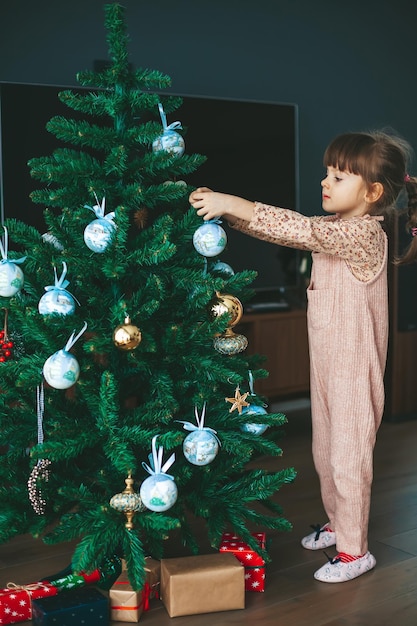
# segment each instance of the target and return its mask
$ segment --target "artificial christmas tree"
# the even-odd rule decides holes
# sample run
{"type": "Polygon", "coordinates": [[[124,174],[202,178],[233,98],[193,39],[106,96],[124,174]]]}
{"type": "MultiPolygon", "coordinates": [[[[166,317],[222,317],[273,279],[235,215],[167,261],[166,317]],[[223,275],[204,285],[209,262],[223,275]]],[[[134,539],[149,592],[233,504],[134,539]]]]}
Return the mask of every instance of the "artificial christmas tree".
{"type": "MultiPolygon", "coordinates": [[[[50,543],[81,539],[73,555],[73,571],[91,571],[114,554],[125,557],[133,589],[140,589],[144,580],[144,557],[149,554],[156,558],[163,556],[164,541],[175,528],[180,530],[184,544],[195,554],[199,548],[188,517],[204,519],[211,545],[217,549],[224,530],[232,530],[256,550],[257,545],[248,526],[287,530],[291,527],[273,497],[283,483],[291,482],[296,474],[291,467],[274,473],[248,466],[257,456],[282,454],[276,439],[285,416],[257,410],[242,412],[242,406],[263,407],[266,401],[255,394],[252,381],[267,374],[260,366],[260,358],[245,355],[246,339],[232,329],[242,312],[234,310],[251,294],[252,271],[219,273],[211,270],[207,257],[193,246],[193,235],[203,222],[188,205],[187,176],[206,160],[203,155],[188,154],[178,121],[168,126],[165,118],[181,107],[181,98],[161,94],[171,79],[157,71],[131,69],[123,8],[113,3],[104,7],[110,62],[101,72],[82,72],[77,78],[82,88],[62,91],[59,98],[77,113],[77,119],[54,117],[46,127],[63,144],[49,156],[30,159],[31,176],[44,185],[30,196],[44,213],[45,232],[13,219],[6,220],[2,245],[4,284],[0,305],[7,309],[9,334],[21,337],[21,344],[15,356],[0,363],[0,502],[0,541],[28,532],[50,543]],[[182,452],[188,430],[215,436],[216,454],[202,465],[189,462],[182,452]],[[248,422],[262,424],[262,431],[241,428],[248,422]],[[235,394],[238,403],[232,406],[225,401],[235,394]],[[190,424],[196,414],[197,426],[190,424]]],[[[196,445],[204,446],[206,437],[197,437],[196,445]]]]}

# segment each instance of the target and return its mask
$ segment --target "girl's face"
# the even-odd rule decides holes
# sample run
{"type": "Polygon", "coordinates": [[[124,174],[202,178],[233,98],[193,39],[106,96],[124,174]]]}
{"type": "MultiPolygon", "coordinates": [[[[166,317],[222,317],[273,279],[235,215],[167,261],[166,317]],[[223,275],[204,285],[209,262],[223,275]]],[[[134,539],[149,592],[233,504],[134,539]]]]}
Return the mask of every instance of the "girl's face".
{"type": "Polygon", "coordinates": [[[347,219],[353,217],[362,216],[370,212],[371,206],[367,201],[368,196],[365,182],[361,176],[347,171],[341,171],[333,167],[328,167],[326,177],[321,181],[322,191],[322,206],[324,211],[336,214],[343,219],[347,219]]]}

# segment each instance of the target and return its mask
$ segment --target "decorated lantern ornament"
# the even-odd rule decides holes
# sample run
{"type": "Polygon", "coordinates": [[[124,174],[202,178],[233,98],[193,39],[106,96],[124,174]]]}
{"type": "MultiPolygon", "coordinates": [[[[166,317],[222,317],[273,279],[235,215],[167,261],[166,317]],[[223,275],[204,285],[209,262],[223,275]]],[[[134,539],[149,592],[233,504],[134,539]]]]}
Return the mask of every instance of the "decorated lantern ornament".
{"type": "Polygon", "coordinates": [[[54,266],[55,282],[54,286],[45,286],[46,293],[41,297],[38,306],[38,310],[41,315],[49,315],[55,313],[63,315],[72,315],[75,310],[75,299],[66,289],[70,282],[65,279],[67,271],[67,264],[63,261],[63,270],[60,278],[58,280],[56,268],[54,266]]]}
{"type": "Polygon", "coordinates": [[[171,156],[180,157],[184,154],[185,148],[185,142],[183,137],[175,129],[182,129],[181,123],[177,121],[167,125],[166,116],[162,104],[158,102],[158,106],[163,128],[163,132],[153,142],[152,147],[153,153],[166,152],[171,156]]]}
{"type": "MultiPolygon", "coordinates": [[[[251,421],[250,417],[259,419],[259,416],[265,415],[267,414],[266,405],[249,404],[242,408],[241,415],[249,418],[248,422],[240,425],[240,430],[245,433],[257,436],[263,435],[269,426],[266,424],[251,421]]],[[[252,372],[249,370],[249,382],[250,394],[246,397],[256,398],[256,394],[254,393],[253,378],[252,372]]]]}
{"type": "Polygon", "coordinates": [[[245,350],[248,344],[248,340],[244,335],[235,333],[232,329],[241,320],[243,313],[243,306],[238,298],[230,294],[223,294],[216,291],[216,299],[211,308],[211,316],[218,317],[224,314],[228,313],[230,317],[227,328],[225,332],[216,336],[213,341],[214,348],[222,354],[231,355],[239,353],[245,350]]]}
{"type": "Polygon", "coordinates": [[[140,496],[143,504],[150,510],[156,512],[162,512],[167,510],[175,504],[178,496],[178,492],[176,484],[172,475],[166,474],[167,471],[175,461],[175,453],[172,454],[166,462],[162,465],[163,451],[163,447],[156,448],[156,443],[157,435],[152,438],[152,451],[149,456],[150,466],[143,461],[142,465],[146,471],[151,475],[142,482],[140,489],[140,496]]]}
{"type": "Polygon", "coordinates": [[[183,450],[185,458],[192,464],[198,466],[203,466],[212,462],[216,456],[218,452],[220,444],[216,431],[203,425],[204,424],[206,405],[204,404],[201,416],[198,415],[197,407],[195,407],[195,414],[197,426],[189,422],[181,422],[185,430],[191,431],[184,440],[183,445],[183,450]]]}
{"type": "Polygon", "coordinates": [[[206,221],[194,232],[193,239],[193,245],[197,252],[203,256],[208,257],[212,257],[217,256],[223,252],[227,243],[227,236],[225,231],[220,225],[222,220],[216,219],[206,221]]]}
{"type": "Polygon", "coordinates": [[[26,256],[10,261],[7,256],[8,254],[8,233],[7,229],[4,225],[4,242],[0,242],[0,251],[2,258],[0,262],[0,296],[5,297],[11,297],[17,294],[23,286],[24,280],[24,275],[19,265],[25,261],[26,256]]]}
{"type": "Polygon", "coordinates": [[[68,340],[64,348],[51,355],[46,361],[43,367],[43,374],[47,383],[52,387],[56,389],[67,389],[74,385],[79,378],[80,368],[77,359],[69,351],[71,348],[81,336],[87,328],[87,323],[85,322],[83,327],[79,333],[74,337],[74,331],[68,340]]]}
{"type": "Polygon", "coordinates": [[[235,333],[230,327],[224,333],[217,336],[213,339],[213,345],[216,350],[220,353],[224,355],[229,356],[237,354],[242,352],[246,349],[248,345],[248,341],[246,337],[242,334],[235,333]]]}
{"type": "Polygon", "coordinates": [[[84,231],[84,240],[89,249],[97,253],[104,253],[113,237],[116,227],[114,221],[115,213],[112,212],[105,215],[105,200],[104,196],[100,205],[99,203],[96,194],[95,196],[97,204],[92,207],[88,205],[83,206],[94,212],[97,218],[87,225],[84,231]]]}
{"type": "Polygon", "coordinates": [[[141,332],[138,327],[132,324],[129,316],[126,316],[124,323],[116,327],[113,333],[113,342],[115,346],[121,350],[130,351],[128,350],[133,350],[138,346],[141,341],[142,337],[141,332]]]}
{"type": "Polygon", "coordinates": [[[127,519],[125,526],[129,531],[134,527],[133,518],[136,512],[143,511],[145,508],[138,493],[133,488],[134,481],[129,471],[128,477],[125,479],[126,487],[123,492],[115,494],[110,500],[110,506],[116,510],[124,513],[127,519]]]}

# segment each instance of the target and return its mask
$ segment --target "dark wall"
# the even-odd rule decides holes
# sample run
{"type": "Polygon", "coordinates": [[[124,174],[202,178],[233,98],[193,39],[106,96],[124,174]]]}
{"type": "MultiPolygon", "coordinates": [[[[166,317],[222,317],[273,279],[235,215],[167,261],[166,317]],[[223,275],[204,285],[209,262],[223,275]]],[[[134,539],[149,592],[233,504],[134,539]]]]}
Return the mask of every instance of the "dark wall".
{"type": "MultiPolygon", "coordinates": [[[[321,160],[324,147],[334,135],[340,132],[390,126],[406,137],[417,149],[417,88],[416,55],[417,3],[413,0],[398,0],[391,2],[368,0],[343,2],[299,0],[124,0],[130,41],[131,60],[135,66],[161,70],[172,77],[172,91],[181,93],[298,103],[300,118],[300,209],[307,214],[320,212],[320,181],[323,171],[321,160]]],[[[97,0],[13,0],[3,5],[0,26],[0,81],[76,85],[76,72],[92,68],[94,60],[107,58],[104,24],[104,2],[97,0]]],[[[259,180],[258,199],[262,199],[262,180],[259,180]]]]}

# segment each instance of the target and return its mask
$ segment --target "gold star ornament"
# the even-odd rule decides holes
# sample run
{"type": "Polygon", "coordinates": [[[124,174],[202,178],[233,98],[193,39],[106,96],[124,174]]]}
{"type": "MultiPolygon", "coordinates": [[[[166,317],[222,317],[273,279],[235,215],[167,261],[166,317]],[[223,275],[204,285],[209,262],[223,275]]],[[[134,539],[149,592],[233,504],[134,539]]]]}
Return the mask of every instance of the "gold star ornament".
{"type": "Polygon", "coordinates": [[[232,405],[228,412],[232,412],[237,409],[240,415],[242,412],[243,407],[249,406],[250,403],[246,402],[246,399],[250,392],[246,392],[242,395],[241,395],[239,386],[237,386],[235,392],[234,398],[225,398],[225,401],[230,402],[232,405]]]}

